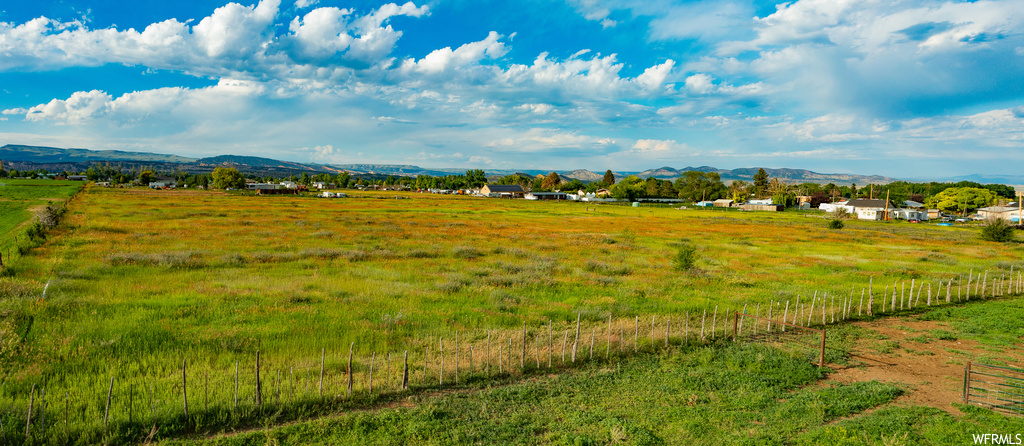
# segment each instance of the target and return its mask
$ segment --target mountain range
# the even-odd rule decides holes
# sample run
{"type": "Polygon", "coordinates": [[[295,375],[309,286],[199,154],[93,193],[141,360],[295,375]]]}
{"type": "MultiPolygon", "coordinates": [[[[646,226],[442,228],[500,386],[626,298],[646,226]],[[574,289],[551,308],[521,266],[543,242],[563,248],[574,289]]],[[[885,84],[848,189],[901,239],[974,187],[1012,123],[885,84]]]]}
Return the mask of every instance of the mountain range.
{"type": "MultiPolygon", "coordinates": [[[[9,144],[0,148],[0,158],[7,169],[29,170],[42,168],[51,171],[83,171],[97,163],[115,163],[126,169],[140,169],[147,168],[165,172],[180,171],[192,173],[207,173],[218,167],[234,167],[246,174],[262,176],[280,176],[322,173],[338,174],[345,171],[357,176],[418,176],[422,175],[441,176],[466,173],[464,168],[423,168],[412,165],[380,164],[326,164],[304,163],[251,156],[223,155],[197,159],[174,155],[110,150],[69,149],[9,144]]],[[[825,184],[887,184],[898,179],[877,175],[864,175],[841,173],[820,173],[802,169],[783,168],[779,169],[764,168],[770,176],[790,184],[807,182],[825,184]]],[[[707,166],[676,168],[666,167],[641,171],[612,171],[618,180],[632,174],[645,179],[651,177],[672,181],[687,171],[716,172],[727,182],[735,180],[750,181],[759,168],[720,169],[707,166]]],[[[1024,184],[1024,176],[994,176],[969,175],[952,179],[928,179],[920,181],[967,180],[985,183],[1024,184]]],[[[577,179],[585,182],[600,181],[605,173],[580,169],[558,172],[564,179],[577,179]]],[[[487,169],[488,178],[494,178],[519,173],[535,176],[550,173],[543,170],[531,170],[487,169]]]]}

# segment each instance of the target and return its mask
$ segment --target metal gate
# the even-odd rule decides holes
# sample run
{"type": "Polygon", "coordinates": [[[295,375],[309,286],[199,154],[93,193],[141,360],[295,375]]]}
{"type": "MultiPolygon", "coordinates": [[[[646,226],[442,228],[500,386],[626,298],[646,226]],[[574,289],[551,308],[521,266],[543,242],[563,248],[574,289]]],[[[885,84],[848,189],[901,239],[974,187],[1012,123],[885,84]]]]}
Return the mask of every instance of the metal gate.
{"type": "Polygon", "coordinates": [[[972,404],[988,408],[1000,412],[1018,416],[1024,416],[1024,369],[990,365],[968,362],[965,367],[963,393],[964,404],[972,404]]]}

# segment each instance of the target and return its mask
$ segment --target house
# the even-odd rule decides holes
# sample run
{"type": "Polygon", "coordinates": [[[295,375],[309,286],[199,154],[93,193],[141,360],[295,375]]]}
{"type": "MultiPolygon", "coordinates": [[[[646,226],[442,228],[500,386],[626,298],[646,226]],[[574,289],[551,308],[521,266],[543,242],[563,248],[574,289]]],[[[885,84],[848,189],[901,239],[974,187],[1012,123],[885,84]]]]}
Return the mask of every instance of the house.
{"type": "Polygon", "coordinates": [[[924,204],[922,203],[910,200],[906,200],[902,203],[904,208],[918,209],[922,209],[924,208],[924,204]]]}
{"type": "Polygon", "coordinates": [[[504,185],[491,184],[483,186],[480,190],[480,195],[497,198],[524,198],[525,192],[520,185],[504,185]]]}
{"type": "Polygon", "coordinates": [[[842,202],[830,203],[821,203],[818,209],[825,212],[833,212],[837,209],[845,209],[849,213],[853,212],[850,208],[846,206],[848,202],[846,201],[840,201],[842,202]]]}
{"type": "Polygon", "coordinates": [[[748,200],[747,204],[756,205],[770,205],[774,204],[772,198],[768,198],[764,199],[754,199],[748,200]]]}
{"type": "Polygon", "coordinates": [[[719,207],[728,208],[733,207],[734,203],[734,201],[730,199],[717,199],[719,200],[714,200],[713,205],[715,207],[719,207]]]}
{"type": "Polygon", "coordinates": [[[890,213],[898,209],[891,201],[880,199],[867,199],[860,198],[849,200],[845,205],[851,213],[856,214],[858,219],[865,220],[885,220],[887,217],[886,213],[890,213]]]}
{"type": "Polygon", "coordinates": [[[525,199],[530,200],[568,200],[568,194],[561,192],[533,192],[525,195],[525,199]]]}
{"type": "Polygon", "coordinates": [[[940,219],[944,216],[943,215],[942,211],[938,209],[927,209],[926,212],[928,219],[940,219]]]}
{"type": "Polygon", "coordinates": [[[992,219],[1001,219],[1013,223],[1020,223],[1021,213],[1020,207],[1002,206],[993,206],[989,207],[977,209],[979,216],[987,220],[992,219]]]}
{"type": "Polygon", "coordinates": [[[708,208],[714,207],[714,202],[710,201],[701,201],[694,204],[695,207],[699,207],[708,208]]]}
{"type": "Polygon", "coordinates": [[[87,176],[83,175],[69,175],[66,180],[75,181],[85,181],[87,180],[87,176]]]}
{"type": "Polygon", "coordinates": [[[604,188],[602,189],[598,189],[595,193],[596,198],[609,198],[611,195],[611,191],[608,189],[604,188]]]}
{"type": "Polygon", "coordinates": [[[928,220],[927,212],[920,209],[916,209],[905,208],[892,211],[892,216],[894,219],[905,220],[912,220],[921,221],[928,220]]]}
{"type": "Polygon", "coordinates": [[[155,180],[150,182],[148,186],[153,189],[174,188],[178,185],[174,177],[167,176],[158,176],[153,179],[155,180]]]}

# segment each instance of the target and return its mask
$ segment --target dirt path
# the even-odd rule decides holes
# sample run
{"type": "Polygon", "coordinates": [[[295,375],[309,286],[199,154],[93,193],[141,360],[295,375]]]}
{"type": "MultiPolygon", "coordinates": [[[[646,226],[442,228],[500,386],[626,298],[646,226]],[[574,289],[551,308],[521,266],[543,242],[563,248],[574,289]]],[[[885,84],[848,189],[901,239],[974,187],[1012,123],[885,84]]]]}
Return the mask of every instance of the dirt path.
{"type": "Polygon", "coordinates": [[[895,404],[916,405],[935,407],[956,416],[962,413],[950,403],[962,402],[963,370],[967,361],[977,361],[978,357],[995,355],[1010,363],[1024,364],[1024,352],[1009,349],[998,351],[972,340],[947,338],[939,339],[936,334],[949,330],[948,324],[941,322],[889,318],[868,322],[860,322],[855,325],[871,330],[877,338],[863,340],[851,360],[854,366],[830,365],[835,370],[825,382],[847,383],[874,380],[905,385],[908,392],[896,400],[895,404]]]}

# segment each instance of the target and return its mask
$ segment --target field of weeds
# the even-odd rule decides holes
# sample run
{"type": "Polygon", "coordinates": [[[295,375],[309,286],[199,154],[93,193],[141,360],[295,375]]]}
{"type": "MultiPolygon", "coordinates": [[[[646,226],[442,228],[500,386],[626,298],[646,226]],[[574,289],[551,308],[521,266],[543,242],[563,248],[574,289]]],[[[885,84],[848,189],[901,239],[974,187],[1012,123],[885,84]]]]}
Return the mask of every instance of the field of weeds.
{"type": "Polygon", "coordinates": [[[611,316],[628,320],[636,316],[678,317],[718,308],[716,313],[823,292],[846,294],[853,288],[904,280],[939,281],[987,270],[1006,275],[1022,256],[1021,245],[981,242],[975,228],[852,221],[841,231],[827,230],[825,219],[813,213],[751,213],[470,198],[409,193],[353,193],[346,199],[91,187],[74,201],[63,222],[43,245],[17,261],[14,276],[0,278],[0,372],[4,380],[1,400],[25,407],[33,385],[47,384],[51,400],[81,402],[68,418],[85,420],[70,428],[90,438],[136,438],[150,431],[139,419],[163,419],[165,433],[217,431],[221,425],[256,422],[249,376],[256,351],[260,351],[278,399],[299,388],[297,402],[289,409],[299,416],[314,412],[324,395],[343,395],[349,351],[353,351],[364,374],[368,355],[394,354],[383,377],[395,386],[398,353],[408,350],[413,364],[426,364],[425,352],[461,332],[463,345],[475,345],[478,365],[487,333],[509,343],[527,325],[531,352],[517,361],[537,357],[553,335],[563,335],[579,318],[592,335],[611,316]],[[180,417],[182,364],[189,368],[193,396],[206,404],[205,419],[180,417]],[[680,272],[672,262],[681,246],[697,247],[695,268],[680,272]],[[241,362],[242,390],[234,375],[241,362]]]}

